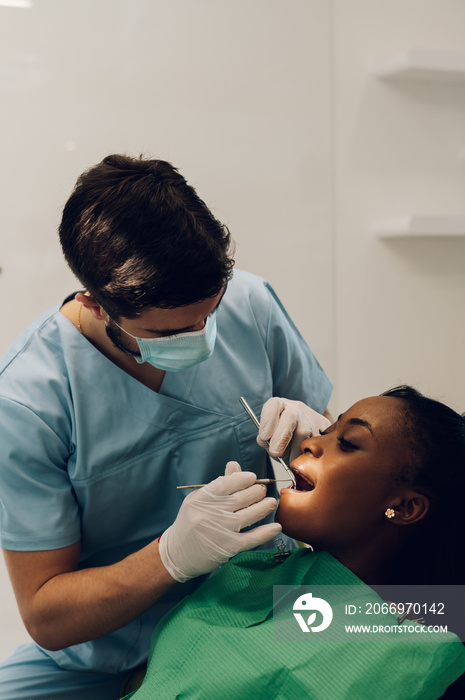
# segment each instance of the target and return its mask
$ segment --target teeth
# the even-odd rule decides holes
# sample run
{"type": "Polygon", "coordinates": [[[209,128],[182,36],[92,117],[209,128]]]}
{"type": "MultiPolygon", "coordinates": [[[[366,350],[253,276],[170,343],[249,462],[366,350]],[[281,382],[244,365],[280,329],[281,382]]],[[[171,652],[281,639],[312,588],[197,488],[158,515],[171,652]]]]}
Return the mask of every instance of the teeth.
{"type": "Polygon", "coordinates": [[[297,470],[293,470],[296,480],[296,490],[303,491],[310,491],[314,489],[314,484],[307,477],[297,470]]]}

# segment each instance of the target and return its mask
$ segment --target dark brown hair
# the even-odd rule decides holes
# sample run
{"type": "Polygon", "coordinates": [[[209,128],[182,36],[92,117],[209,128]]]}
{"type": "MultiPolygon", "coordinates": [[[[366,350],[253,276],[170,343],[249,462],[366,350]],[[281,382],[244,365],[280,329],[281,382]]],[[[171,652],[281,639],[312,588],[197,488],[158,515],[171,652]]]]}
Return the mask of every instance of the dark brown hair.
{"type": "Polygon", "coordinates": [[[82,174],[64,208],[59,234],[64,255],[73,273],[111,317],[135,317],[141,310],[153,307],[172,308],[189,305],[217,295],[231,277],[234,261],[231,256],[232,241],[228,229],[216,219],[194,190],[170,163],[160,160],[149,160],[121,155],[111,155],[82,174]]]}

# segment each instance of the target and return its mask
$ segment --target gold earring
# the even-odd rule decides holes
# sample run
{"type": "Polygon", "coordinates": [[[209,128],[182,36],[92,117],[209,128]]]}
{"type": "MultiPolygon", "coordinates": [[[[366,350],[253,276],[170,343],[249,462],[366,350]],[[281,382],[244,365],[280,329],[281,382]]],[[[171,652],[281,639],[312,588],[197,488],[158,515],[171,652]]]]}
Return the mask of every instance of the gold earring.
{"type": "Polygon", "coordinates": [[[396,514],[394,509],[392,508],[387,508],[385,512],[385,516],[387,519],[391,519],[396,516],[394,515],[396,514]]]}

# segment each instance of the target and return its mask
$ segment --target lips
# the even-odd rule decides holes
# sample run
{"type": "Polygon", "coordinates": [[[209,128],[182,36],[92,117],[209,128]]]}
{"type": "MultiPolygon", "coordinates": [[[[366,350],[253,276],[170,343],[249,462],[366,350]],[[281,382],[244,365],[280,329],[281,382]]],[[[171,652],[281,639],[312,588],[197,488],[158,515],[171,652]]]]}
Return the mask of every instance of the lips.
{"type": "Polygon", "coordinates": [[[293,472],[296,480],[296,484],[295,489],[299,491],[312,491],[315,487],[314,483],[307,475],[303,474],[300,470],[292,468],[292,472],[293,472]]]}

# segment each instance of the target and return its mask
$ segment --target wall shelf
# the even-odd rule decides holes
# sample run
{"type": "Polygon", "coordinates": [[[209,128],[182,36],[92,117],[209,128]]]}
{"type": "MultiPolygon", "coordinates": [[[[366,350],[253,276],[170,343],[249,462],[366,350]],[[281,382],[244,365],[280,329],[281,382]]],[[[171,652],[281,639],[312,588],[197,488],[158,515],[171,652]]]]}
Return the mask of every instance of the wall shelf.
{"type": "Polygon", "coordinates": [[[399,80],[422,80],[452,82],[465,82],[465,52],[434,49],[428,49],[412,48],[392,57],[379,67],[375,72],[376,76],[382,79],[399,80]]]}
{"type": "Polygon", "coordinates": [[[416,215],[407,215],[407,216],[391,218],[377,221],[373,223],[372,230],[379,238],[404,238],[437,237],[451,236],[456,237],[465,236],[465,216],[438,216],[416,215]]]}

